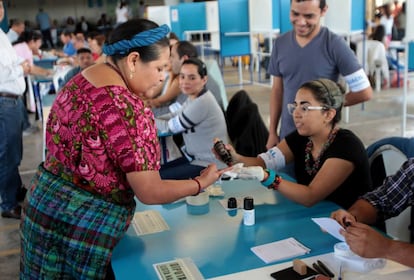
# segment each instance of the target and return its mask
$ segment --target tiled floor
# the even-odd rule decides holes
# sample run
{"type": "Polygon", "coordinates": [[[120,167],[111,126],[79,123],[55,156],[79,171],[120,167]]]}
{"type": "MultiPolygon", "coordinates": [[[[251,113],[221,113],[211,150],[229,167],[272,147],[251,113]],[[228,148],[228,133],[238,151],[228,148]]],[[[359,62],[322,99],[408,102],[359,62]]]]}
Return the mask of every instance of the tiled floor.
{"type": "MultiPolygon", "coordinates": [[[[375,92],[372,100],[363,105],[357,105],[349,108],[349,123],[342,122],[341,126],[352,130],[359,136],[366,146],[378,139],[390,136],[401,136],[402,110],[402,89],[390,89],[379,92],[375,92]]],[[[11,280],[18,279],[19,263],[19,221],[10,219],[0,218],[0,278],[4,280],[11,280]]],[[[42,134],[39,132],[24,138],[24,157],[20,168],[23,180],[27,185],[37,165],[41,162],[42,156],[42,134]]],[[[250,82],[246,80],[246,86],[235,85],[227,87],[228,96],[229,98],[242,87],[246,90],[257,104],[266,124],[269,124],[269,107],[268,102],[270,91],[270,85],[247,84],[250,82]]],[[[236,68],[228,67],[224,73],[225,84],[239,84],[239,75],[236,68]]],[[[407,136],[414,136],[414,120],[407,120],[407,136]]],[[[414,113],[414,100],[412,100],[412,104],[408,111],[414,113]]],[[[249,79],[249,74],[243,71],[243,75],[245,79],[249,79]]],[[[253,79],[257,79],[257,74],[255,74],[253,79]]]]}

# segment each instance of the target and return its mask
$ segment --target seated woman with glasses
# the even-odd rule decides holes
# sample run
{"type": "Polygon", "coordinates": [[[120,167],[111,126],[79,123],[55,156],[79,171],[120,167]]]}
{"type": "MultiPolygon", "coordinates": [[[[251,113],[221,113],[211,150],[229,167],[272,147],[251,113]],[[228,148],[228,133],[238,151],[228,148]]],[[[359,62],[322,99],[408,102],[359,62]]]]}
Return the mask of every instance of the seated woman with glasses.
{"type": "Polygon", "coordinates": [[[319,79],[302,84],[298,91],[294,103],[288,105],[289,112],[293,117],[297,129],[289,135],[276,146],[256,157],[246,157],[236,153],[231,145],[224,146],[231,152],[233,164],[242,163],[247,167],[237,168],[239,178],[258,178],[264,186],[278,191],[288,198],[296,202],[309,207],[324,199],[332,201],[344,208],[348,208],[361,195],[369,190],[371,183],[368,158],[363,144],[355,134],[348,130],[339,128],[337,124],[341,118],[341,111],[343,104],[344,89],[338,84],[328,79],[319,79]],[[282,179],[276,172],[292,161],[295,166],[295,175],[297,183],[282,179]]]}

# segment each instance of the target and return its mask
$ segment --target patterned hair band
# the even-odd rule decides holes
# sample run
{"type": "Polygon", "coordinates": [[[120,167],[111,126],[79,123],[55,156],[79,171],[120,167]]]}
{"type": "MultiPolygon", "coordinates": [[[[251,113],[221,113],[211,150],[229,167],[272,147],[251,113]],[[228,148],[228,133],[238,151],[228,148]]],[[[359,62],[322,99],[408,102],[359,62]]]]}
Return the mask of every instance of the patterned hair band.
{"type": "Polygon", "coordinates": [[[126,54],[129,50],[133,48],[147,46],[151,45],[155,43],[167,35],[170,31],[169,27],[165,24],[156,28],[144,31],[137,34],[130,40],[121,40],[117,42],[110,44],[105,44],[103,47],[103,53],[107,55],[107,56],[111,56],[117,54],[126,54]]]}

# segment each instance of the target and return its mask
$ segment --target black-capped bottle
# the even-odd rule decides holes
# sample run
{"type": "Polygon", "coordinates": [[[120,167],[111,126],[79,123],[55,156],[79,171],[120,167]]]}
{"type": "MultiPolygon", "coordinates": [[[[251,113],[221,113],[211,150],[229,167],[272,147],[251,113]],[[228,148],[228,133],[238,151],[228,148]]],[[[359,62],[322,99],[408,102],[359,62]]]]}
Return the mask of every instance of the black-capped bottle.
{"type": "Polygon", "coordinates": [[[230,153],[225,147],[225,145],[221,139],[215,138],[214,141],[214,148],[215,150],[222,160],[224,162],[229,166],[233,165],[232,164],[232,157],[230,153]]]}
{"type": "Polygon", "coordinates": [[[255,223],[255,216],[254,201],[252,197],[245,197],[244,200],[243,217],[243,221],[244,225],[249,226],[254,225],[255,223]]]}

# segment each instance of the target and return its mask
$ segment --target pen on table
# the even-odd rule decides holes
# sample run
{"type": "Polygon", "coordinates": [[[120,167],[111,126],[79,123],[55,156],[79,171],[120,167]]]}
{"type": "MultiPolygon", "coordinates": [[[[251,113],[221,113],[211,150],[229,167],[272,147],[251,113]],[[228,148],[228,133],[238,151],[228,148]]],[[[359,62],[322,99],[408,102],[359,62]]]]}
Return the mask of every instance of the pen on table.
{"type": "Polygon", "coordinates": [[[312,265],[316,272],[320,274],[325,275],[325,274],[319,266],[315,263],[312,264],[312,265]]]}
{"type": "Polygon", "coordinates": [[[332,278],[333,277],[335,276],[334,273],[330,270],[329,269],[322,261],[318,260],[317,259],[317,263],[321,269],[325,272],[324,274],[332,278]]]}
{"type": "Polygon", "coordinates": [[[342,276],[342,261],[340,264],[339,273],[338,280],[342,280],[343,279],[342,276]]]}

